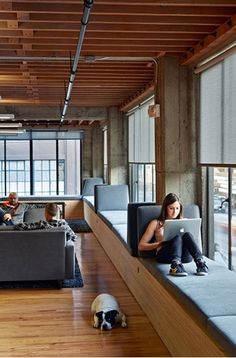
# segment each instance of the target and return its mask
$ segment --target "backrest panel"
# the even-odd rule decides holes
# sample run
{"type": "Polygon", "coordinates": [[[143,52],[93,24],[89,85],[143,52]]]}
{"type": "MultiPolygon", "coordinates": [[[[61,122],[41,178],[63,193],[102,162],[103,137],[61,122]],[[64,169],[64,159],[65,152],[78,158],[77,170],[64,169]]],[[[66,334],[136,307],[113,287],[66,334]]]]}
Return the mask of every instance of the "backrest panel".
{"type": "Polygon", "coordinates": [[[128,204],[128,222],[127,229],[127,243],[129,247],[130,252],[132,256],[139,256],[138,250],[138,246],[137,221],[137,211],[138,207],[143,206],[154,206],[154,202],[133,202],[128,204]]]}
{"type": "Polygon", "coordinates": [[[94,189],[95,185],[102,184],[103,184],[103,178],[95,177],[90,177],[92,178],[87,178],[83,180],[82,196],[94,196],[94,189]]]}
{"type": "Polygon", "coordinates": [[[128,205],[129,201],[129,192],[128,185],[96,185],[95,188],[95,212],[105,211],[118,210],[127,210],[128,205]]]}

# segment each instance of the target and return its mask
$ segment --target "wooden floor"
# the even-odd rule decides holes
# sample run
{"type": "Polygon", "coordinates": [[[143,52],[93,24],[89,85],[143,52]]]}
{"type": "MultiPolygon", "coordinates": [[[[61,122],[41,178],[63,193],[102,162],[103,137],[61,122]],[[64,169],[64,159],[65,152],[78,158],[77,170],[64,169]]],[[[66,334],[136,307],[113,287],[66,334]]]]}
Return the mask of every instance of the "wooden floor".
{"type": "Polygon", "coordinates": [[[76,252],[84,282],[84,288],[53,290],[30,289],[0,290],[0,356],[9,357],[53,357],[124,356],[128,357],[149,356],[171,356],[151,325],[99,244],[92,233],[78,235],[76,246],[76,252]],[[128,328],[117,327],[108,333],[92,327],[92,316],[90,312],[91,303],[95,296],[103,292],[107,292],[116,296],[128,318],[128,328]]]}

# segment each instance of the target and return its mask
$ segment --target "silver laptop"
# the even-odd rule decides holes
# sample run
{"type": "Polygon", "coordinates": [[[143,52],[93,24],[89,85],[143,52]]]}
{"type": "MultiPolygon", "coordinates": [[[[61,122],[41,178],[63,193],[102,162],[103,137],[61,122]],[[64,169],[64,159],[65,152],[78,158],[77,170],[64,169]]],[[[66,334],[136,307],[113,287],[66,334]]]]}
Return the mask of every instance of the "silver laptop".
{"type": "Polygon", "coordinates": [[[201,222],[201,218],[185,218],[183,219],[182,219],[165,220],[164,227],[164,240],[169,240],[171,239],[178,234],[183,234],[186,232],[190,232],[197,241],[199,240],[200,234],[201,222]]]}

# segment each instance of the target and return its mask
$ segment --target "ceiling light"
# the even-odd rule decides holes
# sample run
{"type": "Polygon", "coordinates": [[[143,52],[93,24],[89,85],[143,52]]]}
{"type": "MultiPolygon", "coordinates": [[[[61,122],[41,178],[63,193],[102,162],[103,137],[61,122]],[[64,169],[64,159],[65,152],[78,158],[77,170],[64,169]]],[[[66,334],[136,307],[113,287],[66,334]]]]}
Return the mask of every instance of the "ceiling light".
{"type": "Polygon", "coordinates": [[[12,122],[13,123],[0,122],[0,128],[17,128],[22,127],[22,123],[18,123],[12,122]]]}
{"type": "Polygon", "coordinates": [[[0,114],[0,119],[14,119],[15,118],[14,114],[0,114]]]}
{"type": "Polygon", "coordinates": [[[1,129],[0,127],[0,136],[3,135],[15,135],[24,133],[27,131],[24,129],[9,129],[11,128],[7,129],[1,129]]]}

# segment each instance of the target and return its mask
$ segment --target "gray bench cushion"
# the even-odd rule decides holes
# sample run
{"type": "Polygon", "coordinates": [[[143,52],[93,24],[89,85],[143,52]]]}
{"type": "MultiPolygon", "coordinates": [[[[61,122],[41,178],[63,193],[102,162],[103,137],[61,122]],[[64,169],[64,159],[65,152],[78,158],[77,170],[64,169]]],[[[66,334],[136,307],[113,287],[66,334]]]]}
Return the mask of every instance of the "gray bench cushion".
{"type": "MultiPolygon", "coordinates": [[[[104,211],[98,212],[98,216],[102,218],[107,224],[110,228],[111,227],[114,225],[121,224],[125,224],[127,225],[127,210],[111,210],[109,211],[104,211]]],[[[126,228],[127,231],[127,226],[126,228]]]]}
{"type": "Polygon", "coordinates": [[[94,211],[94,196],[84,196],[83,198],[83,202],[84,200],[94,211]]]}
{"type": "Polygon", "coordinates": [[[232,315],[236,314],[236,274],[225,267],[205,257],[205,259],[209,268],[209,272],[208,276],[195,276],[196,266],[194,262],[184,264],[184,266],[189,275],[186,277],[174,277],[168,274],[170,265],[157,263],[154,259],[142,259],[143,263],[150,271],[172,294],[192,315],[198,323],[206,328],[208,319],[215,316],[232,315]]]}
{"type": "Polygon", "coordinates": [[[123,240],[123,242],[127,244],[127,224],[117,224],[112,226],[112,229],[117,236],[122,240],[123,240]]]}
{"type": "Polygon", "coordinates": [[[236,333],[235,335],[236,329],[236,315],[232,315],[234,316],[223,316],[210,318],[208,322],[208,331],[212,338],[216,340],[225,350],[228,354],[230,356],[236,357],[236,333]]]}

